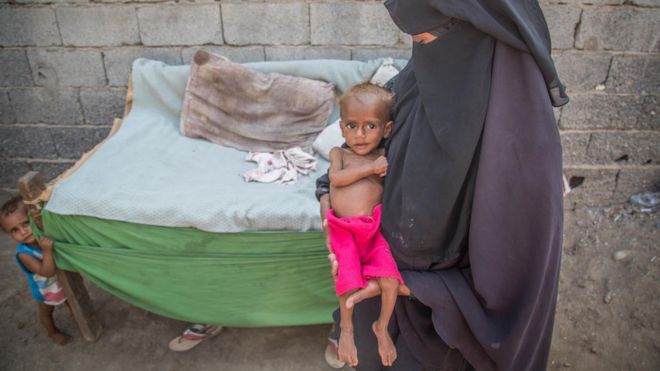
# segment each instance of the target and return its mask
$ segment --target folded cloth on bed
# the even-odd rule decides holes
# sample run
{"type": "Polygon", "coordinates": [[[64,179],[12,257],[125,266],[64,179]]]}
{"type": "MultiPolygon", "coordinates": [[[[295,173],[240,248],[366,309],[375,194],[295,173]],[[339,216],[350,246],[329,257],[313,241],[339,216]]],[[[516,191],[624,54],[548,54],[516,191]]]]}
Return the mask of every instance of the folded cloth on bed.
{"type": "Polygon", "coordinates": [[[252,181],[266,183],[293,184],[298,180],[298,174],[307,175],[311,172],[316,170],[317,159],[303,150],[299,147],[294,147],[286,150],[276,151],[272,153],[266,152],[249,152],[246,157],[246,161],[252,161],[257,163],[257,167],[241,174],[246,183],[252,181]]]}
{"type": "MultiPolygon", "coordinates": [[[[190,66],[169,66],[161,62],[139,59],[132,64],[133,106],[120,129],[96,151],[94,155],[75,172],[55,187],[46,208],[51,212],[63,215],[80,215],[143,224],[173,227],[193,227],[210,232],[231,232],[277,230],[305,231],[321,229],[313,177],[301,177],[295,184],[285,187],[254,182],[246,183],[238,175],[250,169],[252,165],[244,161],[245,153],[202,140],[181,136],[178,129],[183,97],[190,66]]],[[[380,65],[381,60],[367,62],[326,60],[315,61],[269,62],[246,64],[248,68],[267,73],[272,72],[295,75],[333,83],[340,93],[360,82],[368,81],[380,65]]],[[[327,161],[319,159],[318,170],[323,173],[328,167],[327,161]]]]}

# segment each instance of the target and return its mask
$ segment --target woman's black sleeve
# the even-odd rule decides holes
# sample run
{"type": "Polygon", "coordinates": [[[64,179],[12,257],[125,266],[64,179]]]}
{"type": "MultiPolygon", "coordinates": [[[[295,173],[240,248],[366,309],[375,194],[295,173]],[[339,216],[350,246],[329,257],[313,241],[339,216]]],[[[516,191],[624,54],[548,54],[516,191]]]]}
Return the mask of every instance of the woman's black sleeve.
{"type": "Polygon", "coordinates": [[[321,196],[325,195],[325,194],[329,193],[330,180],[329,179],[328,173],[325,173],[325,174],[318,178],[317,177],[316,184],[316,189],[315,193],[317,200],[320,200],[321,196]]]}

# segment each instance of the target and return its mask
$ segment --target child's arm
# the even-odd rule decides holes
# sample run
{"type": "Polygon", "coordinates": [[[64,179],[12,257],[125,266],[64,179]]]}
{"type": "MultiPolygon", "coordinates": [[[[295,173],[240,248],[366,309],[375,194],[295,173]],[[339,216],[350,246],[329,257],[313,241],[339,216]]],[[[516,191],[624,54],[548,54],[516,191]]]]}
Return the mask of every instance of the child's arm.
{"type": "Polygon", "coordinates": [[[343,168],[342,149],[335,147],[330,151],[330,161],[329,176],[331,185],[337,187],[342,187],[347,186],[356,182],[359,180],[375,174],[383,176],[387,168],[387,162],[384,157],[380,157],[374,161],[361,166],[353,167],[346,169],[343,168]]]}
{"type": "Polygon", "coordinates": [[[37,259],[27,254],[18,254],[18,257],[25,267],[30,271],[44,277],[52,277],[55,273],[56,269],[52,253],[53,243],[49,238],[41,237],[39,244],[43,253],[43,258],[41,262],[37,259]]]}

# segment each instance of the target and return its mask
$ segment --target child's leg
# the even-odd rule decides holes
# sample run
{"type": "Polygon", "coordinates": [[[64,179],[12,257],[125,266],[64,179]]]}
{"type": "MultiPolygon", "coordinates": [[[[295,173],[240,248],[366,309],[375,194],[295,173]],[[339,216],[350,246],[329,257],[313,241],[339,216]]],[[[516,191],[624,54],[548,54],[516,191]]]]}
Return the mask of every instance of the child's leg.
{"type": "Polygon", "coordinates": [[[71,337],[59,331],[55,325],[53,319],[54,306],[48,305],[37,301],[38,311],[38,317],[41,324],[46,330],[49,337],[55,343],[60,345],[64,345],[70,341],[71,337]]]}
{"type": "Polygon", "coordinates": [[[390,336],[388,330],[388,325],[392,315],[397,298],[398,292],[399,281],[394,278],[381,277],[377,279],[379,285],[381,290],[381,309],[379,318],[373,323],[372,327],[378,343],[378,349],[383,366],[391,366],[397,357],[396,349],[390,336]]]}
{"type": "Polygon", "coordinates": [[[340,329],[341,327],[338,349],[338,356],[340,361],[346,362],[349,366],[354,367],[358,364],[357,349],[354,340],[354,331],[352,317],[353,313],[353,309],[346,306],[346,300],[355,290],[345,293],[339,297],[340,307],[340,329]]]}

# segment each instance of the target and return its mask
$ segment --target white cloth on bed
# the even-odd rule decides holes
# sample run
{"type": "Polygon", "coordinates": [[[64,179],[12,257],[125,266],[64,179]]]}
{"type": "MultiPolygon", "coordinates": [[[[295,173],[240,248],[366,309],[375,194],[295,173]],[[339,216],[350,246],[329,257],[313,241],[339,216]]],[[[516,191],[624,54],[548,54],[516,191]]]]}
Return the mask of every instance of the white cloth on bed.
{"type": "MultiPolygon", "coordinates": [[[[230,232],[276,230],[292,230],[297,231],[320,230],[319,206],[314,195],[316,176],[301,177],[296,183],[285,187],[277,184],[245,183],[239,175],[254,166],[244,160],[246,153],[202,140],[188,138],[179,134],[178,126],[183,94],[189,70],[189,66],[169,66],[159,62],[140,59],[133,64],[133,107],[120,129],[80,168],[56,187],[46,207],[51,212],[67,215],[82,215],[134,223],[175,227],[191,227],[214,232],[230,232]]],[[[380,65],[380,61],[363,62],[351,61],[299,61],[295,62],[271,62],[247,64],[251,68],[266,72],[290,73],[333,82],[341,92],[352,85],[369,79],[380,65]]],[[[319,158],[318,169],[320,175],[327,170],[328,162],[319,158]]]]}
{"type": "Polygon", "coordinates": [[[257,163],[257,167],[249,170],[242,174],[243,179],[247,182],[254,181],[264,183],[293,184],[298,180],[298,175],[307,175],[316,170],[317,161],[315,157],[302,150],[300,147],[295,147],[285,150],[280,150],[273,152],[249,152],[246,157],[246,161],[252,161],[257,163]]]}

